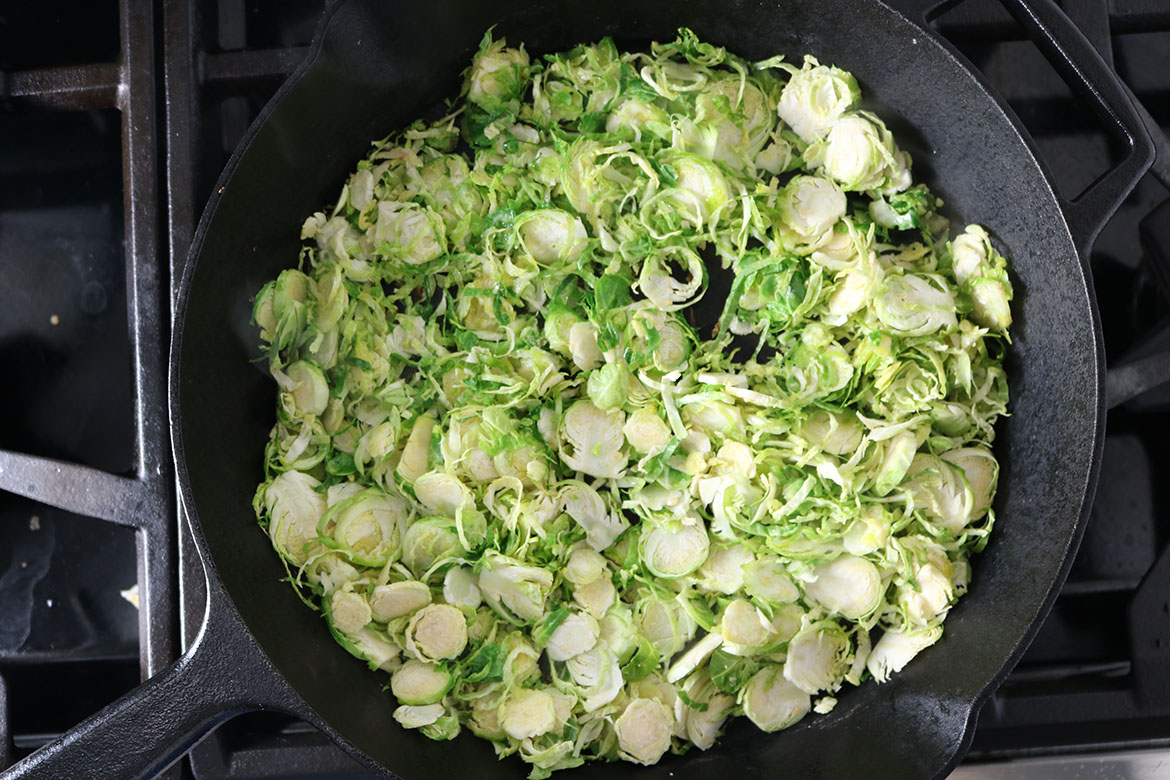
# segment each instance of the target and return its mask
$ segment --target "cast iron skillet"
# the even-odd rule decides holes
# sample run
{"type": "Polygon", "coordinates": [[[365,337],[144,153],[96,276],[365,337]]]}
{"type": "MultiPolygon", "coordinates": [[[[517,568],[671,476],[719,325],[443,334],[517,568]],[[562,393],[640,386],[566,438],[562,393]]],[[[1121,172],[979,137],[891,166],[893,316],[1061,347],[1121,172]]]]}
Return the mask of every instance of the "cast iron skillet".
{"type": "Polygon", "coordinates": [[[1017,292],[1010,369],[1014,407],[995,446],[1002,462],[996,535],[975,564],[974,586],[948,618],[946,638],[890,682],[847,691],[830,717],[811,717],[783,734],[764,735],[740,719],[713,750],[666,757],[654,768],[599,764],[573,771],[572,777],[696,778],[730,764],[752,778],[779,772],[802,778],[927,778],[944,776],[965,751],[979,705],[1022,653],[1068,569],[1093,491],[1102,438],[1102,353],[1099,324],[1085,262],[1094,234],[1151,162],[1151,141],[1118,83],[1085,40],[1048,0],[1010,0],[1012,11],[1071,84],[1130,149],[1124,161],[1073,202],[1056,193],[1016,120],[925,23],[936,0],[801,0],[521,2],[349,0],[332,9],[310,58],[270,104],[230,163],[201,221],[182,284],[171,356],[171,419],[182,498],[208,578],[210,595],[204,628],[185,657],[135,691],[12,769],[7,777],[139,777],[163,770],[217,723],[245,710],[275,709],[303,716],[368,765],[410,779],[464,772],[483,778],[517,777],[523,770],[516,760],[497,761],[489,744],[468,736],[439,744],[396,727],[385,675],[372,673],[336,645],[322,620],[298,601],[250,508],[273,410],[273,385],[251,365],[258,336],[249,323],[250,299],[265,280],[296,261],[301,220],[331,200],[372,139],[384,136],[457,92],[460,76],[486,27],[538,54],[613,34],[623,48],[672,37],[681,24],[747,58],[810,52],[855,72],[869,100],[914,155],[915,169],[964,220],[989,225],[1014,265],[1017,292]]]}

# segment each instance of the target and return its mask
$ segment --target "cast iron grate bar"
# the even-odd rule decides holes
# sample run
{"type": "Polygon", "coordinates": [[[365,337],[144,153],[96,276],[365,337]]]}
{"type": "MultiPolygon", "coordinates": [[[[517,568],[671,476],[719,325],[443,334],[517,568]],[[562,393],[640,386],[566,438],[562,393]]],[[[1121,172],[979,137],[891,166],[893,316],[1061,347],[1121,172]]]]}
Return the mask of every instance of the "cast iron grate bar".
{"type": "Polygon", "coordinates": [[[176,658],[175,534],[166,392],[168,334],[163,271],[160,262],[157,153],[158,146],[154,72],[154,25],[152,4],[121,0],[120,9],[125,84],[120,92],[123,117],[123,157],[125,177],[128,314],[134,363],[136,439],[139,480],[148,486],[152,497],[150,519],[139,533],[139,589],[143,609],[140,626],[144,676],[151,676],[176,658]]]}
{"type": "Polygon", "coordinates": [[[153,513],[145,511],[153,496],[149,485],[137,479],[110,474],[93,468],[15,452],[0,450],[0,489],[75,513],[136,528],[144,528],[153,522],[153,513]]]}
{"type": "Polygon", "coordinates": [[[6,687],[4,676],[0,674],[0,769],[11,765],[13,759],[14,747],[9,727],[10,723],[6,687]]]}
{"type": "Polygon", "coordinates": [[[207,85],[230,84],[245,84],[276,79],[276,86],[287,77],[307,55],[309,47],[293,47],[285,49],[273,49],[253,51],[240,51],[209,53],[202,58],[202,79],[207,85]]]}
{"type": "Polygon", "coordinates": [[[1066,583],[1061,592],[1062,597],[1090,594],[1131,593],[1136,590],[1140,583],[1138,579],[1093,579],[1089,580],[1071,580],[1066,583]]]}
{"type": "Polygon", "coordinates": [[[115,104],[121,77],[117,64],[98,64],[94,65],[70,66],[11,72],[8,76],[0,95],[17,105],[25,104],[33,107],[75,110],[109,107],[115,104]]]}
{"type": "Polygon", "coordinates": [[[1078,664],[1074,663],[1054,663],[1036,667],[1028,666],[1020,666],[1011,671],[1010,684],[1044,682],[1065,680],[1077,677],[1119,677],[1129,674],[1132,669],[1132,662],[1124,661],[1089,663],[1078,664]]]}
{"type": "Polygon", "coordinates": [[[1113,67],[1113,55],[1111,29],[1108,6],[1105,0],[1063,0],[1062,9],[1091,42],[1106,63],[1113,67]]]}

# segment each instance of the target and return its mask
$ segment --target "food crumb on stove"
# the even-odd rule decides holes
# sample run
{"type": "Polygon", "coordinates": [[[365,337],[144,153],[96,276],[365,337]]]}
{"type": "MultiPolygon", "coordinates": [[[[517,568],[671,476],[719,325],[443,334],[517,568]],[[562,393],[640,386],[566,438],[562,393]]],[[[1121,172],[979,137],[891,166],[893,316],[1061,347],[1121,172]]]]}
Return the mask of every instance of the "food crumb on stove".
{"type": "Polygon", "coordinates": [[[29,524],[28,526],[30,531],[39,531],[41,527],[39,515],[32,515],[29,519],[29,524]]]}
{"type": "Polygon", "coordinates": [[[20,565],[22,569],[27,568],[27,561],[21,561],[20,565]]]}
{"type": "Polygon", "coordinates": [[[819,714],[826,714],[832,711],[837,703],[836,697],[826,696],[816,700],[813,710],[819,714]]]}
{"type": "Polygon", "coordinates": [[[46,605],[49,609],[53,607],[53,599],[46,599],[46,605]]]}
{"type": "Polygon", "coordinates": [[[49,321],[52,326],[57,326],[60,322],[60,317],[56,314],[51,314],[49,320],[49,321]]]}
{"type": "Polygon", "coordinates": [[[136,609],[140,609],[140,604],[138,584],[136,582],[134,585],[127,589],[120,591],[120,595],[136,609]]]}

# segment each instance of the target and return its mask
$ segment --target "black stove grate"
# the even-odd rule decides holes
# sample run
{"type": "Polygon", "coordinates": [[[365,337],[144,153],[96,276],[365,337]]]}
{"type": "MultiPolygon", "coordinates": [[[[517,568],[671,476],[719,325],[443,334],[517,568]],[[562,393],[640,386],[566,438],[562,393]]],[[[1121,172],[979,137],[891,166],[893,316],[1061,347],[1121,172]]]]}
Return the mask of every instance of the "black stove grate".
{"type": "Polygon", "coordinates": [[[0,251],[3,260],[0,353],[5,367],[2,394],[9,414],[0,433],[0,600],[4,605],[0,645],[0,767],[16,760],[89,715],[171,661],[177,653],[176,535],[165,394],[168,295],[160,285],[166,270],[160,264],[154,27],[150,4],[104,0],[92,3],[6,4],[0,23],[0,251]],[[138,613],[119,594],[137,583],[138,613]]]}
{"type": "MultiPolygon", "coordinates": [[[[0,604],[28,591],[28,635],[16,643],[0,624],[0,769],[168,663],[198,630],[204,603],[203,572],[175,508],[166,429],[165,357],[171,301],[200,211],[235,146],[261,108],[305,56],[325,0],[192,0],[157,4],[102,0],[79,10],[59,3],[30,4],[0,18],[0,258],[42,256],[44,264],[16,263],[29,278],[19,283],[0,275],[0,294],[11,290],[20,316],[0,320],[0,357],[15,355],[20,381],[0,383],[0,400],[29,413],[0,435],[0,604]],[[34,706],[44,683],[71,692],[69,708],[34,706]],[[116,591],[137,580],[143,605],[137,619],[116,591]],[[24,38],[18,30],[50,28],[71,30],[55,40],[24,38]],[[51,147],[50,138],[63,144],[48,166],[25,151],[51,147]],[[108,381],[79,400],[65,392],[107,375],[108,381]],[[78,577],[98,554],[110,564],[102,573],[78,577]],[[48,246],[11,246],[21,236],[48,246]],[[30,281],[39,272],[66,284],[30,281]]],[[[1110,411],[1098,500],[1068,584],[1027,655],[982,712],[970,760],[1170,743],[1170,483],[1159,477],[1170,469],[1170,393],[1154,391],[1110,411]]],[[[964,0],[937,19],[939,29],[987,75],[1032,132],[1060,187],[1071,196],[1114,162],[1117,151],[995,0],[964,0]]],[[[1149,350],[1170,356],[1170,208],[1166,189],[1149,175],[1103,231],[1094,251],[1093,267],[1111,366],[1149,350]]],[[[366,778],[355,762],[314,729],[286,716],[255,713],[230,720],[199,745],[175,775],[203,778],[366,778]]],[[[1170,126],[1170,11],[1162,0],[1063,0],[1065,8],[1163,126],[1170,126]]]]}

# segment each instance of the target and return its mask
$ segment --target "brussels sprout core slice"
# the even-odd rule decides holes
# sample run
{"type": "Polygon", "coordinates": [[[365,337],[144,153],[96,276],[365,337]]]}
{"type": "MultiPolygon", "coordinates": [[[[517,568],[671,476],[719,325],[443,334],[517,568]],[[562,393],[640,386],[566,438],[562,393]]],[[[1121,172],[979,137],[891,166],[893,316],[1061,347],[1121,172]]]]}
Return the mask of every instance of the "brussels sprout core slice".
{"type": "Polygon", "coordinates": [[[629,760],[646,765],[656,763],[669,747],[674,723],[673,715],[667,707],[659,702],[651,699],[640,698],[634,700],[628,705],[614,724],[614,730],[617,735],[620,749],[629,760]]]}
{"type": "Polygon", "coordinates": [[[656,576],[670,578],[681,577],[695,571],[706,560],[709,547],[709,538],[703,525],[699,523],[681,523],[672,527],[668,525],[660,525],[644,530],[641,539],[641,559],[647,569],[656,576]]]}
{"type": "Polygon", "coordinates": [[[439,702],[453,684],[452,675],[441,667],[415,660],[408,660],[391,677],[391,690],[400,703],[406,705],[426,705],[439,702]]]}
{"type": "Polygon", "coordinates": [[[811,696],[783,677],[779,668],[769,665],[753,676],[744,690],[743,701],[744,712],[753,723],[763,731],[770,732],[787,728],[802,719],[811,709],[811,696]]]}
{"type": "Polygon", "coordinates": [[[433,661],[456,658],[462,653],[467,644],[466,618],[460,610],[450,605],[433,604],[425,607],[414,614],[411,619],[406,632],[406,649],[424,661],[433,661]]]}

